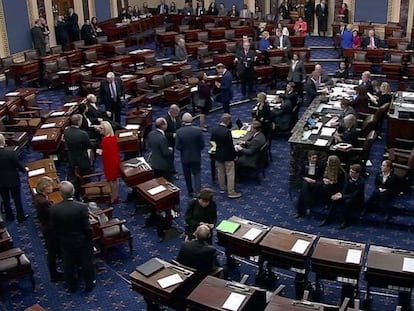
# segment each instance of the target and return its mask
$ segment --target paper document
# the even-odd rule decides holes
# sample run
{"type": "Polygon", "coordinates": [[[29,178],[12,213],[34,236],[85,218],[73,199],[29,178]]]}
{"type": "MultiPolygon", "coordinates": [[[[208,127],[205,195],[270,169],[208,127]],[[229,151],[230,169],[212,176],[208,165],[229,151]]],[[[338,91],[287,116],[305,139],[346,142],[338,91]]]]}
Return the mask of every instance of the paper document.
{"type": "Polygon", "coordinates": [[[89,64],[85,64],[84,66],[89,68],[97,65],[97,63],[87,63],[89,64]]]}
{"type": "Polygon", "coordinates": [[[163,289],[180,283],[184,281],[183,280],[179,274],[174,274],[167,277],[157,280],[158,283],[163,289]]]}
{"type": "Polygon", "coordinates": [[[414,258],[411,258],[405,257],[403,261],[403,265],[402,270],[407,272],[411,272],[414,273],[414,258]]]}
{"type": "Polygon", "coordinates": [[[19,92],[10,92],[6,94],[6,97],[12,97],[19,96],[19,92]]]}
{"type": "Polygon", "coordinates": [[[237,311],[240,307],[246,297],[247,296],[238,293],[234,293],[232,292],[226,300],[222,307],[224,309],[230,310],[233,311],[237,311]]]}
{"type": "Polygon", "coordinates": [[[58,111],[51,113],[52,118],[53,117],[58,116],[62,116],[66,113],[63,111],[58,111]]]}
{"type": "Polygon", "coordinates": [[[61,74],[69,74],[70,72],[71,71],[63,70],[62,71],[58,71],[57,73],[58,75],[61,74]]]}
{"type": "Polygon", "coordinates": [[[247,133],[247,131],[245,130],[232,130],[232,137],[233,139],[237,139],[242,137],[246,135],[247,133]]]}
{"type": "Polygon", "coordinates": [[[140,126],[139,124],[127,124],[125,127],[125,129],[132,130],[134,129],[139,130],[140,126]]]}
{"type": "Polygon", "coordinates": [[[327,145],[329,141],[324,139],[317,139],[314,144],[316,146],[327,146],[327,145]]]}
{"type": "Polygon", "coordinates": [[[6,102],[7,101],[0,101],[0,105],[4,105],[6,102]]]}
{"type": "Polygon", "coordinates": [[[160,186],[157,186],[153,188],[148,190],[148,193],[152,195],[155,195],[168,189],[162,185],[158,185],[160,186]]]}
{"type": "Polygon", "coordinates": [[[45,140],[47,139],[47,135],[40,135],[38,136],[33,136],[32,141],[36,141],[45,140]]]}
{"type": "Polygon", "coordinates": [[[253,241],[259,236],[262,231],[262,230],[254,228],[252,228],[242,236],[244,237],[242,238],[249,240],[249,241],[253,241]]]}
{"type": "Polygon", "coordinates": [[[304,253],[309,245],[310,243],[309,241],[298,239],[292,248],[291,251],[301,254],[305,254],[304,253]]]}
{"type": "Polygon", "coordinates": [[[240,224],[235,222],[224,220],[218,225],[217,230],[228,233],[234,233],[240,226],[240,224]]]}
{"type": "Polygon", "coordinates": [[[45,168],[38,168],[40,169],[36,169],[28,172],[28,177],[31,177],[43,174],[45,173],[45,168]]]}
{"type": "Polygon", "coordinates": [[[133,136],[134,133],[132,131],[130,132],[125,132],[119,133],[119,136],[120,138],[125,137],[133,136]]]}
{"type": "Polygon", "coordinates": [[[77,102],[70,102],[66,103],[62,106],[66,107],[70,107],[74,106],[78,104],[77,102]]]}
{"type": "Polygon", "coordinates": [[[44,124],[40,127],[44,129],[45,128],[52,128],[56,126],[56,123],[48,123],[44,124]]]}
{"type": "Polygon", "coordinates": [[[336,129],[337,128],[323,127],[321,131],[321,136],[329,136],[329,137],[333,135],[335,133],[336,129]]]}
{"type": "Polygon", "coordinates": [[[347,253],[346,260],[344,260],[348,263],[359,264],[361,259],[362,252],[361,250],[349,249],[347,253]]]}

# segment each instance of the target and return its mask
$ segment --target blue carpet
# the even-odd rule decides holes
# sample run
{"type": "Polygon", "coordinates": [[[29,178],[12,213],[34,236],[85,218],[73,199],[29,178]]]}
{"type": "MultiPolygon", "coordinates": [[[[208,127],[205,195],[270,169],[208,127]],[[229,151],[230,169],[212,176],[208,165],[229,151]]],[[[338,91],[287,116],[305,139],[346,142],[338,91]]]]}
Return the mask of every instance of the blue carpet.
{"type": "MultiPolygon", "coordinates": [[[[97,266],[104,269],[97,274],[97,286],[91,293],[87,294],[80,291],[74,294],[69,294],[64,283],[50,284],[43,244],[39,236],[39,225],[34,221],[35,213],[25,177],[22,177],[24,202],[26,211],[30,213],[30,219],[20,226],[9,221],[6,226],[12,234],[15,246],[21,247],[32,261],[36,282],[36,289],[32,292],[30,283],[27,279],[1,284],[3,295],[0,305],[1,310],[21,310],[37,302],[49,310],[146,310],[141,296],[130,289],[129,274],[140,264],[152,257],[158,256],[168,260],[176,257],[182,238],[175,238],[161,244],[157,243],[157,239],[155,229],[141,227],[144,223],[143,215],[131,216],[136,207],[130,202],[117,204],[114,208],[114,216],[126,220],[134,238],[132,258],[126,246],[111,248],[107,262],[97,257],[97,266]]],[[[289,195],[290,148],[286,138],[274,139],[272,146],[273,161],[266,170],[266,177],[260,186],[254,181],[244,181],[235,187],[244,195],[239,200],[232,200],[220,194],[217,185],[211,183],[209,157],[206,148],[202,154],[202,184],[216,189],[216,199],[218,203],[218,221],[234,215],[246,218],[269,225],[275,225],[329,237],[401,248],[412,249],[414,240],[411,232],[414,216],[396,216],[393,222],[400,225],[388,226],[383,225],[378,215],[372,215],[344,230],[337,230],[337,223],[322,228],[316,227],[323,216],[322,208],[315,209],[310,216],[295,220],[293,216],[297,193],[293,192],[292,201],[289,195]]],[[[396,303],[395,291],[383,291],[386,295],[375,295],[371,310],[394,311],[396,303]]],[[[385,127],[381,132],[383,139],[374,142],[371,158],[374,166],[370,171],[374,174],[379,168],[386,140],[385,127]]],[[[246,260],[230,276],[237,281],[245,272],[249,275],[248,284],[253,284],[256,270],[254,261],[246,260]]],[[[322,300],[331,303],[337,303],[339,296],[338,284],[331,282],[324,282],[322,300]]],[[[250,102],[232,108],[233,120],[239,118],[247,122],[251,119],[250,111],[254,104],[250,102]]],[[[38,99],[51,99],[56,107],[64,104],[64,94],[62,90],[39,92],[38,99]]],[[[280,278],[277,284],[286,284],[286,296],[294,298],[293,275],[286,271],[280,271],[280,278]]],[[[175,183],[182,189],[181,208],[184,213],[188,200],[178,155],[176,155],[176,165],[181,178],[175,183]]],[[[398,199],[396,205],[407,208],[414,209],[414,199],[407,195],[398,199]]],[[[309,37],[306,41],[312,45],[331,45],[331,38],[309,37]]],[[[40,155],[31,150],[22,154],[22,163],[39,159],[40,155]]],[[[209,114],[206,123],[212,126],[218,123],[221,112],[209,114]]],[[[165,114],[167,108],[157,106],[153,108],[155,118],[165,114]]],[[[121,198],[125,199],[129,190],[121,180],[120,185],[121,198]]],[[[2,82],[0,90],[0,96],[14,89],[13,84],[6,88],[2,82]]],[[[65,179],[66,165],[62,163],[58,168],[61,179],[65,179]]],[[[367,179],[367,195],[372,191],[373,177],[367,179]]],[[[182,216],[176,220],[176,226],[184,229],[184,220],[182,216]]],[[[240,99],[240,87],[235,85],[235,100],[240,99]]],[[[362,277],[361,287],[363,292],[367,286],[362,277]]],[[[204,133],[205,141],[208,146],[209,134],[204,133]]],[[[224,263],[224,257],[221,253],[219,260],[224,263]]],[[[315,277],[311,274],[311,281],[315,277]]],[[[218,246],[219,251],[224,250],[218,246]]]]}

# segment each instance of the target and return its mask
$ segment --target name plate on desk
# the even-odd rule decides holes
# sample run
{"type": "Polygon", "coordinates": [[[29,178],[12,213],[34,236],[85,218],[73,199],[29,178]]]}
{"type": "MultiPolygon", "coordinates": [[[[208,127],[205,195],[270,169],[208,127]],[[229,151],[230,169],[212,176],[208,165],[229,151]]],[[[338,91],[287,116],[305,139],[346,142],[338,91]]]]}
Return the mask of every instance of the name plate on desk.
{"type": "Polygon", "coordinates": [[[148,193],[151,195],[155,195],[164,191],[168,189],[162,185],[160,185],[158,186],[148,190],[148,193]]]}
{"type": "Polygon", "coordinates": [[[40,169],[33,170],[28,172],[28,177],[31,177],[43,174],[45,173],[45,168],[38,168],[40,169]]]}
{"type": "Polygon", "coordinates": [[[164,289],[169,287],[183,282],[183,280],[180,276],[180,275],[176,273],[167,277],[157,280],[157,281],[160,286],[160,287],[164,289]]]}
{"type": "Polygon", "coordinates": [[[33,136],[32,141],[38,141],[45,140],[49,137],[46,135],[40,135],[38,136],[33,136]]]}
{"type": "Polygon", "coordinates": [[[240,307],[244,300],[245,300],[246,296],[238,293],[233,293],[232,291],[228,297],[222,307],[224,309],[233,311],[237,311],[240,307]]]}

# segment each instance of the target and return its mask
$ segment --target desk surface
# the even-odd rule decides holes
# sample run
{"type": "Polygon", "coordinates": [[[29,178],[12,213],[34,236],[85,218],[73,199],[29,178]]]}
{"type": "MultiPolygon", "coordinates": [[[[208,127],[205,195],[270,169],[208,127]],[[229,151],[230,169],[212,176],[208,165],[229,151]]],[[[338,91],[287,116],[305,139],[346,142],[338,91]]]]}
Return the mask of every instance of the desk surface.
{"type": "Polygon", "coordinates": [[[180,189],[162,177],[158,177],[145,182],[136,186],[139,194],[150,204],[157,210],[165,210],[170,209],[178,202],[179,198],[180,189]],[[150,191],[158,187],[162,187],[158,189],[162,190],[155,194],[151,194],[150,191]]]}
{"type": "Polygon", "coordinates": [[[301,310],[305,311],[318,310],[340,310],[337,306],[328,305],[309,301],[304,301],[294,300],[276,295],[274,295],[269,302],[265,310],[263,311],[296,311],[301,310]]]}
{"type": "Polygon", "coordinates": [[[120,173],[122,178],[126,183],[128,187],[132,187],[152,179],[153,177],[153,171],[151,167],[150,167],[148,163],[144,162],[143,158],[132,158],[128,160],[121,162],[120,167],[120,173]],[[143,164],[135,166],[138,162],[138,160],[143,164]]]}
{"type": "Polygon", "coordinates": [[[188,304],[190,310],[229,310],[222,307],[232,293],[245,296],[241,304],[237,310],[239,311],[250,310],[263,310],[266,304],[265,291],[261,290],[242,284],[235,282],[231,282],[210,276],[207,276],[191,293],[187,298],[188,304]]]}

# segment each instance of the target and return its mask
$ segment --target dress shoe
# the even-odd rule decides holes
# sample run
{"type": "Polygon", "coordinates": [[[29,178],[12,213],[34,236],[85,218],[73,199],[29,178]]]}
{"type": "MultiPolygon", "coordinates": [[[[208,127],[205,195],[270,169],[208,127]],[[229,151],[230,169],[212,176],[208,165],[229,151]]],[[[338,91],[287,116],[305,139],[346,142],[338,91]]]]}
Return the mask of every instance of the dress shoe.
{"type": "Polygon", "coordinates": [[[64,273],[60,272],[55,272],[51,277],[51,282],[54,283],[62,281],[64,281],[64,273]]]}
{"type": "Polygon", "coordinates": [[[296,213],[294,216],[295,220],[296,219],[300,218],[304,215],[300,213],[296,213]]]}
{"type": "Polygon", "coordinates": [[[232,193],[228,193],[228,198],[235,199],[239,198],[243,195],[241,193],[235,192],[230,192],[232,193]]]}
{"type": "Polygon", "coordinates": [[[328,221],[329,220],[325,219],[319,223],[318,227],[320,227],[324,226],[328,224],[328,221]]]}
{"type": "Polygon", "coordinates": [[[22,223],[28,219],[29,217],[28,213],[27,215],[26,213],[23,217],[18,219],[18,223],[22,223]]]}
{"type": "Polygon", "coordinates": [[[341,224],[339,228],[340,229],[344,229],[350,225],[346,222],[344,222],[342,223],[341,224]]]}
{"type": "Polygon", "coordinates": [[[96,284],[96,280],[95,280],[91,283],[86,285],[85,289],[85,293],[86,291],[87,293],[91,292],[93,288],[94,288],[96,284]]]}

